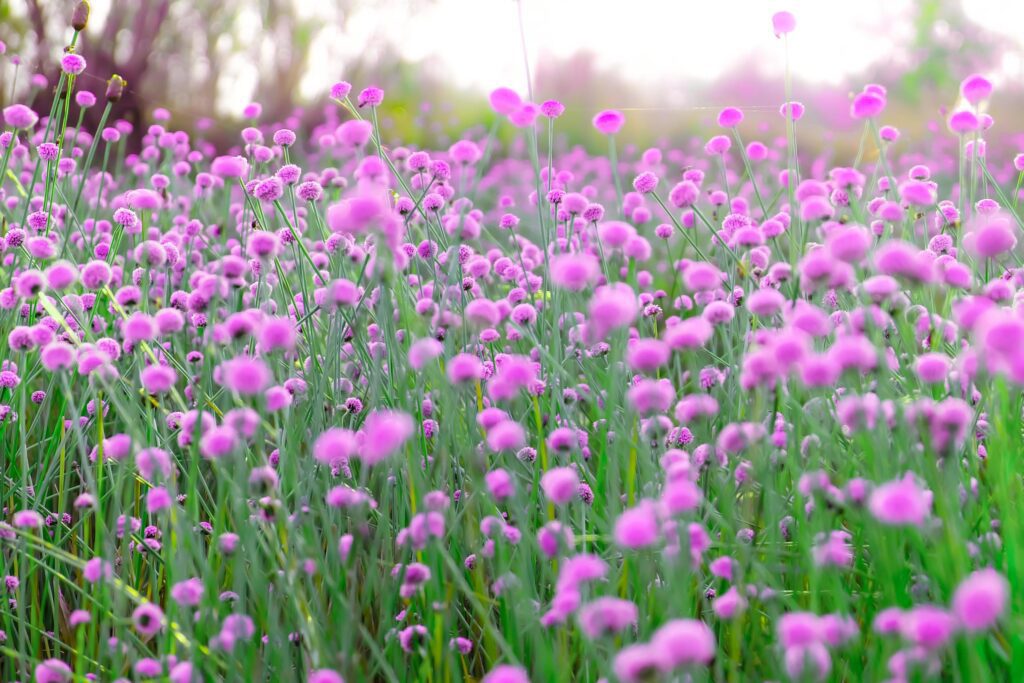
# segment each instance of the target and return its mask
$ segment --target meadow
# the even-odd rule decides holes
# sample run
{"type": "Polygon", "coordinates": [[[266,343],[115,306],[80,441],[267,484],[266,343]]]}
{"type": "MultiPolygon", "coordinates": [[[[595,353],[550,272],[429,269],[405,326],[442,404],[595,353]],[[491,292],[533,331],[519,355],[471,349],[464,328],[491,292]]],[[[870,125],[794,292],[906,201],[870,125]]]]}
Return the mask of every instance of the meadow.
{"type": "MultiPolygon", "coordinates": [[[[259,103],[248,105],[233,149],[214,149],[165,108],[152,111],[137,151],[128,146],[135,127],[116,116],[126,82],[112,74],[103,93],[83,87],[89,56],[74,49],[89,8],[80,3],[48,112],[14,101],[3,108],[0,215],[0,506],[0,681],[81,681],[452,681],[1007,681],[1024,676],[1022,478],[1024,331],[1020,198],[1024,154],[985,146],[993,84],[983,74],[965,75],[946,127],[924,148],[908,148],[886,118],[887,84],[866,84],[849,102],[860,132],[857,158],[822,166],[800,152],[803,109],[786,78],[770,134],[753,134],[741,107],[722,108],[715,131],[643,151],[620,134],[629,112],[594,111],[592,125],[608,142],[602,151],[556,145],[564,104],[501,88],[490,94],[491,118],[446,149],[412,148],[383,135],[377,111],[388,94],[374,85],[339,82],[321,98],[330,105],[315,125],[263,120],[259,103]],[[81,125],[90,107],[103,109],[98,128],[81,125]]],[[[785,44],[800,37],[795,17],[780,11],[765,28],[785,44]]]]}

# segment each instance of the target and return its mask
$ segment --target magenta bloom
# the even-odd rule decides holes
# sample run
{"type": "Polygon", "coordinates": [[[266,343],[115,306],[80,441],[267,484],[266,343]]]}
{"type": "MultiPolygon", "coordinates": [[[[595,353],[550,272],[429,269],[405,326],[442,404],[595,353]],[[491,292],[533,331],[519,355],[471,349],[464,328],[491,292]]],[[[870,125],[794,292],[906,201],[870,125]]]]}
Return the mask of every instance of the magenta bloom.
{"type": "Polygon", "coordinates": [[[227,361],[220,366],[222,385],[231,390],[243,395],[255,395],[260,393],[271,383],[272,375],[265,362],[258,358],[253,358],[245,356],[239,356],[231,360],[227,361]]]}
{"type": "Polygon", "coordinates": [[[491,92],[489,99],[492,109],[497,113],[506,116],[511,114],[518,109],[522,103],[520,96],[514,91],[509,88],[501,87],[491,92]]]}
{"type": "Polygon", "coordinates": [[[616,110],[606,110],[599,113],[594,117],[592,122],[594,127],[601,133],[607,135],[614,135],[620,131],[625,122],[625,118],[623,114],[616,110]]]}
{"type": "Polygon", "coordinates": [[[311,672],[310,673],[307,679],[307,683],[345,683],[343,677],[335,671],[331,669],[318,669],[311,672]]]}
{"type": "Polygon", "coordinates": [[[314,458],[321,463],[328,466],[341,463],[355,454],[357,447],[356,435],[352,431],[341,428],[331,428],[322,433],[315,441],[313,447],[314,458]]]}
{"type": "Polygon", "coordinates": [[[374,86],[370,86],[362,90],[359,94],[357,100],[357,104],[360,109],[366,106],[377,107],[383,102],[384,95],[384,91],[380,88],[374,86]]]}
{"type": "Polygon", "coordinates": [[[614,536],[617,544],[627,549],[637,549],[653,545],[658,541],[660,534],[660,528],[656,506],[650,501],[642,501],[636,506],[623,511],[617,519],[614,528],[614,536]]]}
{"type": "Polygon", "coordinates": [[[23,104],[13,104],[3,108],[3,117],[5,124],[15,129],[29,129],[35,126],[38,121],[38,115],[30,108],[23,104]]]}
{"type": "Polygon", "coordinates": [[[591,335],[595,341],[604,339],[612,330],[630,325],[636,318],[639,311],[636,294],[628,284],[622,283],[615,283],[597,288],[589,306],[591,335]]]}
{"type": "Polygon", "coordinates": [[[62,58],[60,63],[62,71],[67,74],[72,75],[77,75],[83,73],[87,65],[86,61],[81,55],[74,53],[67,53],[62,58]]]}
{"type": "Polygon", "coordinates": [[[805,106],[799,102],[794,101],[783,104],[780,110],[780,114],[785,118],[790,118],[794,121],[800,120],[803,116],[805,112],[805,106]]]}
{"type": "Polygon", "coordinates": [[[388,410],[378,410],[370,413],[360,431],[360,442],[356,456],[366,464],[371,465],[381,462],[401,449],[414,432],[415,427],[413,418],[404,412],[388,410]]]}
{"type": "Polygon", "coordinates": [[[725,128],[731,128],[740,124],[744,118],[741,110],[735,107],[726,107],[719,113],[717,121],[719,126],[725,128]]]}
{"type": "Polygon", "coordinates": [[[795,29],[796,23],[794,15],[787,11],[780,11],[773,14],[772,19],[773,31],[777,38],[789,33],[795,29]]]}
{"type": "Polygon", "coordinates": [[[657,649],[663,660],[672,668],[696,664],[707,666],[714,659],[716,651],[716,643],[714,635],[709,627],[701,621],[693,619],[676,619],[663,624],[654,634],[650,644],[657,649]]]}
{"type": "Polygon", "coordinates": [[[155,394],[163,394],[168,392],[174,387],[177,377],[175,372],[172,367],[161,365],[154,365],[144,368],[140,374],[140,380],[144,388],[148,393],[155,394]]]}
{"type": "Polygon", "coordinates": [[[919,356],[915,362],[915,371],[922,382],[929,383],[940,383],[944,381],[948,378],[950,367],[950,359],[942,353],[928,353],[919,356]]]}
{"type": "Polygon", "coordinates": [[[163,627],[164,614],[158,606],[152,603],[146,602],[140,605],[133,611],[132,621],[135,628],[143,637],[152,637],[161,631],[163,627]]]}
{"type": "Polygon", "coordinates": [[[1009,219],[1002,215],[998,215],[993,217],[989,217],[970,231],[964,238],[964,247],[969,251],[985,259],[995,258],[1014,249],[1017,244],[1015,227],[1009,219]]]}
{"type": "Polygon", "coordinates": [[[638,607],[631,601],[613,597],[602,597],[580,608],[578,615],[579,627],[590,639],[595,639],[620,632],[632,625],[636,624],[638,617],[638,607]]]}
{"type": "Polygon", "coordinates": [[[214,175],[223,178],[242,178],[247,175],[249,166],[248,162],[244,157],[238,156],[220,156],[213,159],[210,166],[210,172],[214,175]]]}
{"type": "Polygon", "coordinates": [[[530,683],[526,670],[521,667],[512,665],[498,665],[483,677],[480,683],[530,683]]]}
{"type": "Polygon", "coordinates": [[[994,569],[989,568],[977,571],[966,577],[956,589],[952,602],[952,610],[962,627],[969,632],[976,632],[990,629],[1005,612],[1010,598],[1010,585],[1006,578],[994,569]]]}
{"type": "Polygon", "coordinates": [[[330,90],[330,97],[337,100],[343,100],[348,96],[352,89],[351,84],[345,81],[340,81],[334,84],[333,84],[330,90]]]}
{"type": "Polygon", "coordinates": [[[555,256],[550,259],[550,276],[554,285],[572,291],[581,291],[595,282],[600,273],[600,266],[596,258],[590,254],[580,253],[572,253],[555,256]]]}
{"type": "Polygon", "coordinates": [[[51,658],[40,663],[35,667],[34,674],[34,679],[36,683],[70,683],[73,678],[73,672],[70,666],[58,659],[51,658]]]}
{"type": "Polygon", "coordinates": [[[961,84],[960,89],[961,94],[967,101],[973,105],[977,105],[990,97],[993,89],[992,83],[985,77],[979,74],[973,74],[964,79],[961,84]]]}
{"type": "Polygon", "coordinates": [[[624,646],[615,656],[613,663],[613,669],[618,680],[624,683],[642,683],[646,681],[655,680],[664,672],[671,668],[667,663],[662,649],[656,646],[641,643],[624,646]]]}
{"type": "Polygon", "coordinates": [[[552,119],[560,117],[565,112],[565,106],[560,102],[556,100],[547,100],[540,105],[541,113],[546,117],[552,119]]]}
{"type": "Polygon", "coordinates": [[[873,118],[877,116],[884,110],[886,102],[883,97],[873,92],[865,91],[855,96],[851,107],[851,117],[859,119],[873,118]]]}
{"type": "Polygon", "coordinates": [[[931,605],[919,605],[905,613],[900,623],[901,634],[909,641],[928,650],[934,650],[947,644],[952,637],[957,627],[957,621],[952,614],[941,608],[931,605]]]}
{"type": "Polygon", "coordinates": [[[579,478],[575,470],[569,467],[557,467],[545,472],[540,481],[541,486],[546,496],[557,505],[563,505],[572,500],[576,493],[579,482],[579,478]]]}
{"type": "Polygon", "coordinates": [[[450,359],[447,364],[446,373],[449,380],[454,384],[460,384],[481,379],[482,364],[478,357],[470,354],[463,353],[455,356],[450,359]]]}
{"type": "Polygon", "coordinates": [[[918,487],[912,476],[908,474],[901,479],[890,481],[876,487],[869,497],[868,506],[873,516],[882,523],[891,526],[921,526],[930,514],[932,499],[931,492],[918,487]]]}

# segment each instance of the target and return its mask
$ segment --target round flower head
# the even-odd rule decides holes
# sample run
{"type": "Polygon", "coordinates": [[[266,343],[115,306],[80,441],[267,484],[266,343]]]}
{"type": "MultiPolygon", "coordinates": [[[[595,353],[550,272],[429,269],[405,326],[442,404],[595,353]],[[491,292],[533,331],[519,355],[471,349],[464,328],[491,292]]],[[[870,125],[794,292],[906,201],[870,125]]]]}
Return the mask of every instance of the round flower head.
{"type": "Polygon", "coordinates": [[[623,114],[616,110],[606,110],[599,113],[594,117],[592,122],[594,127],[601,133],[607,135],[614,135],[620,131],[625,122],[625,118],[623,114]]]}
{"type": "Polygon", "coordinates": [[[162,365],[152,365],[143,369],[140,375],[140,380],[144,389],[151,394],[162,394],[167,393],[174,387],[177,378],[174,369],[168,366],[162,365]]]}
{"type": "Polygon", "coordinates": [[[72,669],[69,665],[58,659],[51,658],[41,662],[34,668],[34,681],[37,683],[70,683],[74,678],[72,669]]]}
{"type": "Polygon", "coordinates": [[[977,571],[966,577],[957,588],[953,596],[952,605],[953,612],[964,629],[970,632],[976,632],[986,630],[992,627],[1007,609],[1010,596],[1010,586],[1006,578],[994,569],[989,568],[977,571]]]}
{"type": "Polygon", "coordinates": [[[403,412],[387,410],[378,410],[370,413],[360,431],[360,443],[356,456],[366,464],[372,465],[382,461],[401,449],[414,432],[414,422],[411,416],[403,412]]]}
{"type": "Polygon", "coordinates": [[[630,224],[620,221],[606,221],[598,225],[598,235],[600,240],[606,248],[612,249],[621,248],[632,238],[636,236],[636,229],[630,224]]]}
{"type": "Polygon", "coordinates": [[[343,677],[335,671],[331,669],[318,669],[311,672],[310,673],[307,679],[307,683],[345,683],[343,677]]]}
{"type": "Polygon", "coordinates": [[[655,544],[659,538],[659,525],[656,506],[650,501],[643,501],[636,506],[623,511],[617,519],[614,528],[614,537],[617,544],[623,548],[632,549],[642,548],[655,544]]]}
{"type": "Polygon", "coordinates": [[[773,31],[777,38],[789,33],[795,29],[796,21],[794,15],[787,11],[781,11],[773,14],[772,18],[773,31]]]}
{"type": "Polygon", "coordinates": [[[260,359],[243,356],[239,356],[220,365],[221,375],[220,383],[228,389],[243,395],[253,395],[261,393],[269,384],[272,379],[272,374],[264,361],[260,359]]]}
{"type": "Polygon", "coordinates": [[[3,108],[3,118],[6,125],[15,129],[29,129],[35,126],[38,121],[38,116],[34,111],[24,104],[13,104],[3,108]]]}
{"type": "Polygon", "coordinates": [[[330,92],[330,98],[338,100],[343,100],[348,96],[352,89],[351,84],[345,81],[341,81],[332,85],[330,92]]]}
{"type": "Polygon", "coordinates": [[[432,338],[428,337],[416,341],[410,346],[408,357],[410,366],[417,370],[421,370],[431,361],[441,355],[444,348],[443,344],[432,338]]]}
{"type": "Polygon", "coordinates": [[[503,664],[495,667],[482,678],[481,683],[530,683],[529,677],[524,669],[518,666],[503,664]]]}
{"type": "Polygon", "coordinates": [[[204,458],[211,460],[219,459],[229,455],[234,451],[239,442],[238,433],[228,425],[222,425],[208,429],[200,441],[200,451],[204,458]]]}
{"type": "Polygon", "coordinates": [[[950,359],[942,353],[929,353],[920,355],[915,362],[915,371],[922,382],[929,383],[940,383],[947,379],[951,365],[950,359]]]}
{"type": "Polygon", "coordinates": [[[350,120],[341,124],[336,131],[336,139],[348,148],[358,148],[362,147],[368,143],[372,136],[372,122],[365,120],[350,120]]]}
{"type": "Polygon", "coordinates": [[[905,639],[916,645],[929,650],[936,650],[946,645],[953,635],[958,625],[956,618],[945,609],[932,605],[919,605],[908,611],[900,621],[900,632],[905,639]]]}
{"type": "Polygon", "coordinates": [[[546,471],[540,481],[541,487],[547,497],[557,505],[563,505],[574,499],[579,483],[579,479],[575,470],[569,467],[559,467],[546,471]]]}
{"type": "Polygon", "coordinates": [[[520,108],[522,101],[519,95],[514,91],[509,88],[500,87],[490,93],[489,99],[492,109],[497,113],[504,116],[508,116],[520,108]]]}
{"type": "Polygon", "coordinates": [[[731,128],[740,124],[743,119],[743,114],[740,109],[733,107],[726,107],[719,113],[717,122],[720,127],[727,128],[731,128]]]}
{"type": "Polygon", "coordinates": [[[517,423],[511,420],[503,420],[488,430],[487,439],[487,444],[494,452],[509,451],[513,451],[522,447],[526,442],[525,430],[517,423]]]}
{"type": "Polygon", "coordinates": [[[696,203],[700,195],[700,188],[692,180],[683,180],[672,188],[669,194],[669,199],[672,204],[678,208],[686,208],[691,206],[696,203]]]}
{"type": "Polygon", "coordinates": [[[636,294],[630,286],[624,283],[616,283],[598,288],[591,300],[589,306],[590,318],[588,324],[588,329],[592,341],[603,341],[611,331],[632,324],[639,312],[636,294]]]}
{"type": "Polygon", "coordinates": [[[277,177],[272,177],[259,182],[254,189],[253,195],[262,201],[267,202],[272,202],[281,198],[284,192],[284,188],[281,180],[277,177]]]}
{"type": "Polygon", "coordinates": [[[273,136],[273,142],[280,146],[286,147],[294,144],[296,140],[296,135],[293,130],[283,128],[276,131],[273,136]]]}
{"type": "Polygon", "coordinates": [[[157,634],[162,630],[163,626],[164,615],[161,609],[153,603],[145,602],[138,606],[134,611],[132,615],[132,621],[135,628],[143,637],[151,637],[157,634]]]}
{"type": "Polygon", "coordinates": [[[366,88],[360,92],[357,101],[358,107],[362,108],[366,106],[377,107],[383,102],[384,92],[381,88],[372,86],[366,88]]]}
{"type": "Polygon", "coordinates": [[[964,99],[972,105],[977,105],[990,97],[993,89],[992,83],[985,77],[979,74],[973,74],[964,79],[961,83],[960,92],[964,99]]]}
{"type": "Polygon", "coordinates": [[[641,194],[648,194],[652,192],[656,189],[658,182],[658,178],[655,174],[645,171],[638,175],[633,182],[633,186],[636,191],[641,194]]]}
{"type": "Polygon", "coordinates": [[[219,156],[214,158],[210,165],[210,172],[214,175],[223,178],[243,178],[248,175],[249,164],[245,158],[240,156],[219,156]]]}
{"type": "Polygon", "coordinates": [[[796,121],[800,120],[803,116],[805,112],[805,108],[803,104],[799,102],[794,101],[785,103],[780,107],[780,115],[791,120],[796,121]]]}
{"type": "Polygon", "coordinates": [[[540,109],[536,104],[529,102],[525,102],[508,115],[509,121],[518,128],[525,128],[533,126],[540,113],[540,109]]]}
{"type": "Polygon", "coordinates": [[[931,512],[931,492],[919,488],[909,474],[903,478],[879,485],[871,494],[868,504],[869,509],[876,519],[884,524],[892,526],[906,525],[921,526],[931,512]]]}
{"type": "Polygon", "coordinates": [[[43,143],[37,147],[37,152],[40,158],[45,161],[54,161],[60,156],[60,148],[56,145],[52,143],[43,143]]]}
{"type": "Polygon", "coordinates": [[[979,126],[979,121],[975,113],[969,110],[960,110],[951,114],[948,123],[950,130],[959,135],[963,135],[978,130],[979,126]]]}
{"type": "Polygon", "coordinates": [[[717,135],[708,140],[704,149],[710,155],[724,155],[731,147],[731,141],[726,135],[717,135]]]}
{"type": "Polygon", "coordinates": [[[980,224],[972,228],[964,238],[964,246],[967,251],[985,259],[995,258],[1014,249],[1017,243],[1014,226],[1008,218],[1001,215],[984,218],[980,224]]]}
{"type": "Polygon", "coordinates": [[[620,632],[637,622],[639,612],[636,605],[632,601],[611,597],[602,597],[580,608],[578,618],[581,629],[587,637],[593,639],[620,632]]]}
{"type": "Polygon", "coordinates": [[[448,361],[446,369],[447,376],[450,382],[454,384],[461,384],[472,381],[481,379],[483,367],[482,363],[477,356],[463,353],[455,356],[448,361]]]}
{"type": "Polygon", "coordinates": [[[63,72],[70,75],[78,75],[85,71],[86,65],[86,60],[81,56],[75,53],[68,53],[63,56],[60,63],[63,72]]]}
{"type": "Polygon", "coordinates": [[[652,636],[651,645],[656,648],[665,662],[673,668],[691,665],[708,665],[714,659],[716,651],[716,643],[714,635],[710,628],[701,621],[693,619],[677,619],[665,623],[652,636]]]}
{"type": "Polygon", "coordinates": [[[546,117],[552,119],[558,118],[560,116],[564,113],[565,109],[564,105],[560,102],[556,100],[547,100],[540,105],[541,113],[546,117]]]}
{"type": "Polygon", "coordinates": [[[875,93],[866,91],[855,96],[851,106],[851,117],[858,119],[873,118],[878,116],[882,112],[885,107],[886,102],[884,98],[875,93]]]}

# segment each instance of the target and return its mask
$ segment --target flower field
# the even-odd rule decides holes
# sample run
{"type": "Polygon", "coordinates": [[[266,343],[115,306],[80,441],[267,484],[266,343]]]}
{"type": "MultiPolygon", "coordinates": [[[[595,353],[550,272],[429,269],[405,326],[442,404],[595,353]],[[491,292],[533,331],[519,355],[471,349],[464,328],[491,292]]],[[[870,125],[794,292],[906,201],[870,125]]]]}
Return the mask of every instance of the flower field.
{"type": "MultiPolygon", "coordinates": [[[[551,681],[1010,681],[1024,676],[1022,461],[1024,253],[1018,204],[1024,161],[1014,149],[986,147],[987,103],[1000,95],[985,75],[964,75],[957,107],[928,148],[910,148],[886,120],[887,84],[868,84],[849,101],[860,135],[857,158],[815,165],[800,151],[804,106],[783,82],[769,133],[752,130],[741,106],[721,109],[714,132],[635,150],[622,131],[629,111],[593,112],[604,150],[557,145],[563,104],[501,88],[490,94],[492,119],[441,149],[407,147],[383,133],[377,113],[388,94],[371,84],[338,83],[320,99],[330,105],[317,120],[268,121],[252,103],[231,149],[215,149],[163,108],[139,129],[116,116],[126,82],[112,74],[102,93],[82,87],[90,54],[74,50],[89,7],[78,4],[50,110],[8,102],[0,142],[0,364],[0,681],[476,681],[512,683],[551,681]],[[81,124],[92,106],[103,112],[95,130],[81,124]]],[[[793,15],[780,11],[763,30],[783,44],[800,36],[793,15]]]]}

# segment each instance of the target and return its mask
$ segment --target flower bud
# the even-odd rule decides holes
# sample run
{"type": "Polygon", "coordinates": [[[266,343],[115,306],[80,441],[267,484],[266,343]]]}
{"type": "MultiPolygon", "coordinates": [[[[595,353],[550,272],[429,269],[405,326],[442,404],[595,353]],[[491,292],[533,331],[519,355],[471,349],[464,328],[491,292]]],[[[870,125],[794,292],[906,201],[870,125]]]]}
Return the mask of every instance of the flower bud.
{"type": "Polygon", "coordinates": [[[71,19],[71,25],[76,32],[84,31],[88,22],[90,11],[90,5],[88,0],[80,0],[76,5],[73,11],[71,19]]]}
{"type": "Polygon", "coordinates": [[[121,99],[126,82],[121,76],[114,74],[108,81],[106,93],[106,98],[108,102],[117,102],[121,99]]]}

